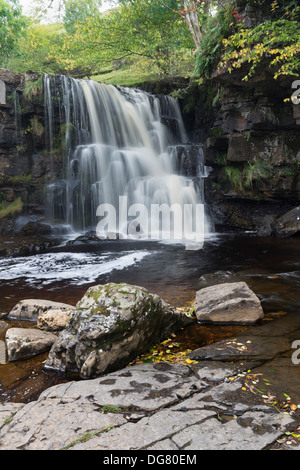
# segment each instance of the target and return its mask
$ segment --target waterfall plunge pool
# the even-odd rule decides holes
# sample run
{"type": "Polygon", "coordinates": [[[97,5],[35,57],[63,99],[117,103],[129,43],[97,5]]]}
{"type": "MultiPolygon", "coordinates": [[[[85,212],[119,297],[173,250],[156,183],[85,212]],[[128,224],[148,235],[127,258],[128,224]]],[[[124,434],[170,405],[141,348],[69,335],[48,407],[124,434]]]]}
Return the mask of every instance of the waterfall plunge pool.
{"type": "MultiPolygon", "coordinates": [[[[180,245],[162,244],[154,242],[114,241],[105,241],[96,244],[68,245],[60,246],[50,249],[46,253],[25,257],[0,257],[0,310],[8,311],[20,300],[27,298],[39,298],[64,302],[75,305],[91,285],[113,282],[125,282],[145,287],[152,293],[156,293],[168,302],[178,307],[188,306],[192,304],[197,290],[210,285],[233,281],[244,280],[260,298],[265,314],[299,312],[300,296],[300,246],[298,238],[282,240],[271,238],[259,238],[250,234],[217,234],[205,243],[203,249],[198,251],[189,251],[180,245]]],[[[58,373],[43,370],[43,363],[47,355],[42,355],[31,359],[12,363],[5,362],[0,365],[0,402],[12,401],[19,402],[27,402],[37,398],[41,391],[49,386],[71,379],[58,373]]],[[[194,325],[177,334],[177,339],[185,349],[194,349],[235,334],[240,327],[211,325],[194,325]]],[[[18,326],[27,326],[32,327],[32,323],[19,322],[18,326]]],[[[16,326],[16,322],[10,322],[12,326],[16,326]]]]}

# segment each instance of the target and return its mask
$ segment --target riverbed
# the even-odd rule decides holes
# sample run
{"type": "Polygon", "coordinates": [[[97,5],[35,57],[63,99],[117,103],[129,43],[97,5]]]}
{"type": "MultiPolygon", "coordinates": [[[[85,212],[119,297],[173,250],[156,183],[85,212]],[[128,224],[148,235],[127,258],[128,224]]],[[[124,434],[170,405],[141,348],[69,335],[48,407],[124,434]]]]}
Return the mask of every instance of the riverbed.
{"type": "MultiPolygon", "coordinates": [[[[145,287],[150,291],[159,295],[174,306],[181,307],[192,305],[197,290],[207,286],[226,282],[244,280],[261,300],[266,318],[276,318],[290,312],[299,312],[300,298],[300,247],[299,238],[288,239],[260,238],[252,234],[216,234],[205,242],[201,250],[186,250],[184,246],[144,241],[114,240],[99,242],[68,244],[64,242],[41,253],[28,256],[8,257],[0,257],[0,310],[8,311],[20,300],[27,298],[39,298],[64,302],[75,305],[91,285],[113,282],[125,282],[145,287]]],[[[35,399],[42,390],[56,383],[71,379],[56,373],[44,370],[42,365],[48,355],[43,355],[29,360],[0,364],[0,402],[10,401],[25,402],[35,399]]],[[[178,338],[184,348],[195,349],[213,341],[217,341],[234,334],[241,327],[223,326],[194,325],[181,332],[178,338]]]]}

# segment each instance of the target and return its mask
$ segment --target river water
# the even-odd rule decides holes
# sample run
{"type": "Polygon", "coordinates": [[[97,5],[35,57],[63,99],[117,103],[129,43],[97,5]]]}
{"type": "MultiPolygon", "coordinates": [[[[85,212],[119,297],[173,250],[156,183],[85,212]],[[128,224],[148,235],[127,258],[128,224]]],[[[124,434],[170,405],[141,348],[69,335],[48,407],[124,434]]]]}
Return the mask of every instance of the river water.
{"type": "MultiPolygon", "coordinates": [[[[39,298],[64,302],[75,305],[91,285],[113,282],[125,282],[145,287],[151,292],[159,295],[165,300],[175,306],[180,307],[191,305],[198,289],[210,285],[233,281],[246,281],[260,299],[266,315],[299,312],[300,298],[300,249],[299,238],[280,240],[272,238],[259,238],[250,234],[217,234],[205,242],[203,249],[196,251],[186,250],[184,246],[149,242],[140,242],[124,240],[108,240],[98,243],[63,245],[50,249],[46,253],[25,257],[0,258],[0,310],[9,311],[19,300],[27,298],[39,298]]],[[[47,355],[43,355],[29,360],[0,364],[0,402],[11,401],[29,401],[36,398],[42,389],[71,378],[44,370],[42,365],[47,355]]],[[[194,325],[182,333],[183,346],[193,349],[212,341],[216,341],[234,333],[236,329],[229,326],[204,326],[194,325]]]]}

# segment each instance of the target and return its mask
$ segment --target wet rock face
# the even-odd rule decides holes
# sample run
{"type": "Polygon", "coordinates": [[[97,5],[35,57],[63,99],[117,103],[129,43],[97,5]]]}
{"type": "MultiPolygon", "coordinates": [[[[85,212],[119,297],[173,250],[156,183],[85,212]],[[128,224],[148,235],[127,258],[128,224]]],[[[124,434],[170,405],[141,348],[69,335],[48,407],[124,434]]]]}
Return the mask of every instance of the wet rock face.
{"type": "Polygon", "coordinates": [[[285,214],[278,219],[273,223],[273,229],[277,236],[283,238],[287,238],[300,232],[300,205],[285,214]]]}
{"type": "MultiPolygon", "coordinates": [[[[16,220],[19,216],[35,216],[37,223],[42,221],[44,216],[45,193],[44,188],[47,181],[54,179],[60,173],[62,165],[62,159],[59,151],[50,153],[47,148],[47,132],[45,123],[42,87],[42,78],[37,74],[32,72],[23,74],[15,73],[9,70],[0,67],[0,206],[8,211],[6,216],[0,215],[0,236],[8,236],[15,235],[17,231],[15,224],[16,220]],[[18,209],[12,205],[19,200],[18,209]],[[36,90],[40,87],[38,92],[29,90],[36,90]]],[[[46,227],[29,227],[31,233],[22,233],[21,236],[35,234],[39,234],[41,228],[43,232],[39,235],[47,235],[45,231],[46,227]]]]}
{"type": "MultiPolygon", "coordinates": [[[[256,74],[247,81],[242,80],[247,73],[246,69],[233,70],[230,74],[226,69],[216,71],[212,79],[212,88],[214,92],[213,117],[208,125],[207,135],[203,138],[205,161],[212,169],[206,184],[206,202],[210,208],[211,214],[216,224],[226,228],[260,231],[265,222],[263,217],[270,215],[274,221],[299,204],[300,192],[300,170],[299,163],[300,155],[299,118],[300,106],[288,101],[292,94],[293,77],[278,78],[274,80],[272,71],[267,61],[256,68],[256,74]]],[[[278,235],[269,225],[268,231],[264,230],[264,235],[278,235]]],[[[250,15],[245,15],[250,27],[253,22],[250,15]]],[[[199,114],[204,112],[199,108],[199,114]]]]}
{"type": "Polygon", "coordinates": [[[88,378],[117,369],[128,364],[131,360],[151,345],[161,340],[171,333],[191,322],[192,320],[155,295],[150,294],[146,289],[126,284],[110,284],[95,286],[89,289],[85,295],[77,304],[67,328],[61,332],[50,352],[46,363],[46,367],[62,371],[79,371],[81,378],[88,378]]]}

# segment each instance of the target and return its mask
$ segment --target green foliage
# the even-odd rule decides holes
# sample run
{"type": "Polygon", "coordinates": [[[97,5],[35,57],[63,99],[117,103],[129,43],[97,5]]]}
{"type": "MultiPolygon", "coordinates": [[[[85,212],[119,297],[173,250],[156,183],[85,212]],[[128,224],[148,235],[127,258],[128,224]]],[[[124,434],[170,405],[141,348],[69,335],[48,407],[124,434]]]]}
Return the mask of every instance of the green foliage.
{"type": "Polygon", "coordinates": [[[44,127],[42,123],[40,123],[39,118],[38,116],[33,116],[33,117],[30,121],[33,135],[40,138],[43,135],[44,131],[44,127]]]}
{"type": "Polygon", "coordinates": [[[206,77],[210,77],[212,72],[217,66],[224,49],[223,39],[228,37],[233,28],[231,24],[232,20],[231,12],[228,10],[222,9],[218,11],[216,15],[210,18],[207,24],[205,33],[199,50],[196,58],[195,67],[195,75],[206,77]]]}
{"type": "Polygon", "coordinates": [[[36,100],[38,103],[41,98],[42,98],[43,94],[43,79],[41,76],[40,78],[34,81],[27,81],[25,84],[23,94],[24,97],[27,102],[31,102],[36,100]]]}
{"type": "Polygon", "coordinates": [[[266,162],[260,158],[253,162],[248,162],[244,170],[244,184],[245,188],[248,188],[252,189],[255,182],[260,181],[268,177],[270,173],[270,165],[266,162]]]}
{"type": "Polygon", "coordinates": [[[153,74],[165,75],[178,73],[179,63],[188,62],[186,50],[192,48],[192,41],[187,30],[178,17],[173,12],[159,4],[154,6],[154,2],[146,2],[142,0],[135,0],[133,4],[129,1],[101,16],[90,17],[83,21],[77,22],[75,35],[66,39],[60,51],[54,50],[52,55],[59,63],[64,65],[66,73],[72,73],[73,70],[88,67],[91,73],[95,74],[106,67],[112,68],[127,67],[134,67],[137,75],[149,74],[150,68],[153,74]]]}
{"type": "Polygon", "coordinates": [[[19,40],[18,47],[20,51],[20,58],[11,58],[8,64],[8,67],[13,70],[20,72],[24,72],[27,70],[32,70],[41,73],[60,73],[63,69],[55,57],[50,56],[50,51],[53,50],[60,51],[63,46],[66,33],[62,24],[41,24],[35,21],[31,21],[26,31],[19,40]]]}
{"type": "Polygon", "coordinates": [[[63,22],[67,33],[71,35],[75,34],[76,30],[76,25],[79,21],[83,22],[91,17],[100,16],[100,11],[101,1],[95,0],[67,0],[65,6],[65,12],[63,18],[63,22]]]}
{"type": "Polygon", "coordinates": [[[239,31],[223,41],[225,50],[219,65],[221,67],[226,67],[229,72],[247,65],[247,71],[243,79],[246,81],[255,73],[257,67],[262,61],[268,59],[270,67],[274,68],[274,78],[287,75],[298,76],[300,65],[300,7],[294,2],[285,2],[285,6],[280,6],[280,1],[273,1],[271,11],[274,18],[267,19],[252,29],[247,29],[243,28],[241,23],[239,31]]]}
{"type": "Polygon", "coordinates": [[[0,0],[0,67],[6,66],[9,56],[15,53],[16,54],[18,53],[17,46],[18,40],[22,34],[27,23],[26,18],[22,15],[20,6],[17,0],[0,0]]]}
{"type": "Polygon", "coordinates": [[[107,75],[107,80],[117,84],[118,79],[125,83],[140,83],[150,78],[177,76],[208,78],[218,66],[230,71],[246,66],[244,81],[255,73],[257,65],[266,57],[274,71],[274,77],[298,74],[300,64],[299,23],[299,7],[296,0],[287,1],[281,0],[232,0],[228,2],[207,0],[120,0],[115,2],[116,7],[104,13],[99,10],[101,0],[56,0],[57,10],[57,22],[47,23],[45,19],[49,10],[49,3],[45,0],[34,0],[36,17],[24,20],[17,0],[0,0],[0,62],[12,70],[23,72],[29,69],[41,73],[66,74],[76,77],[90,77],[107,72],[113,73],[112,79],[107,75]],[[242,18],[239,14],[247,5],[257,7],[262,21],[256,28],[243,29],[242,18]],[[187,23],[192,14],[196,17],[200,28],[199,35],[201,41],[196,53],[193,34],[187,23]]]}
{"type": "Polygon", "coordinates": [[[2,219],[8,216],[22,211],[23,206],[23,202],[22,202],[20,197],[14,201],[10,203],[2,203],[1,207],[0,208],[0,219],[2,219]]]}
{"type": "Polygon", "coordinates": [[[229,165],[224,167],[225,176],[230,182],[233,187],[237,192],[241,192],[245,190],[253,189],[255,183],[257,183],[269,177],[271,169],[270,163],[267,162],[260,158],[252,162],[248,162],[244,165],[240,167],[236,166],[229,165]]]}
{"type": "Polygon", "coordinates": [[[236,191],[242,191],[243,189],[243,184],[242,171],[237,167],[231,166],[227,166],[223,169],[225,170],[225,174],[228,179],[233,187],[236,191]]]}

